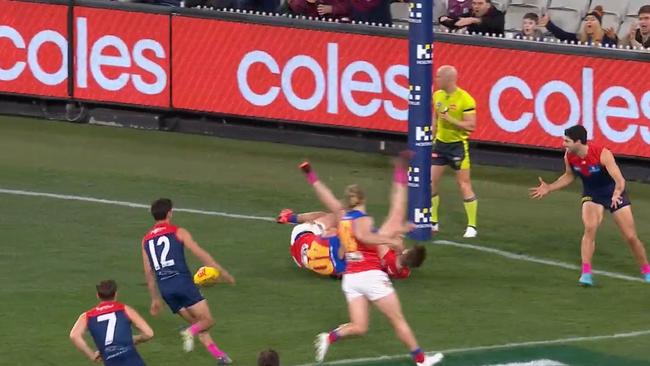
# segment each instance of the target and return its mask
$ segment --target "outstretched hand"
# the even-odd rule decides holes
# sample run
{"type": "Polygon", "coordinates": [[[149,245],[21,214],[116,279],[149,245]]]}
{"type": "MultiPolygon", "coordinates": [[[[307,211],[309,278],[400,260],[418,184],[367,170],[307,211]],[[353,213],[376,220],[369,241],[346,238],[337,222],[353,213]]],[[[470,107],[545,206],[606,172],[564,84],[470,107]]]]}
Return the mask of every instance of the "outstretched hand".
{"type": "Polygon", "coordinates": [[[550,193],[550,188],[549,184],[544,181],[541,177],[538,177],[539,182],[539,186],[535,187],[529,189],[529,197],[532,199],[542,199],[542,198],[550,193]]]}

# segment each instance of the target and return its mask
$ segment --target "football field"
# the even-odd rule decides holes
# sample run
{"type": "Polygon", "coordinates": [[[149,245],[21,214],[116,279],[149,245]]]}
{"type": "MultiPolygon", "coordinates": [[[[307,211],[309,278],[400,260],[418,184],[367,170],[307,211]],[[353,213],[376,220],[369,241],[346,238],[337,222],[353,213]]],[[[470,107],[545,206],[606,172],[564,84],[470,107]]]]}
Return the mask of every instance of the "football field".
{"type": "MultiPolygon", "coordinates": [[[[339,281],[319,277],[295,267],[287,249],[290,227],[273,223],[273,217],[284,207],[305,211],[321,209],[295,165],[305,158],[310,159],[324,181],[338,193],[349,183],[358,183],[367,190],[369,211],[379,222],[386,213],[391,174],[387,156],[168,133],[70,124],[0,116],[0,229],[5,243],[0,255],[1,302],[0,365],[88,365],[68,340],[68,332],[78,315],[95,304],[94,284],[102,279],[113,278],[119,283],[119,299],[137,309],[153,327],[156,337],[138,348],[148,365],[214,365],[201,346],[189,355],[182,352],[178,331],[183,323],[168,311],[155,318],[148,314],[149,299],[142,272],[139,241],[152,224],[147,205],[157,197],[172,197],[177,208],[174,220],[191,231],[195,239],[237,278],[237,285],[221,285],[203,290],[217,322],[211,334],[237,365],[255,366],[258,351],[272,347],[280,353],[283,366],[310,365],[313,359],[313,336],[349,320],[339,281]]],[[[578,288],[580,227],[579,183],[540,202],[527,200],[527,187],[536,184],[538,174],[550,181],[560,173],[478,166],[472,172],[479,201],[479,239],[462,239],[465,222],[463,206],[452,174],[445,175],[441,188],[441,232],[428,246],[428,260],[408,279],[395,283],[407,317],[425,351],[446,351],[445,366],[571,366],[650,366],[650,286],[639,279],[637,266],[608,216],[600,229],[594,266],[599,272],[595,289],[578,288]]],[[[374,312],[368,336],[335,344],[327,355],[328,364],[366,366],[412,365],[387,322],[374,312]]],[[[650,185],[628,183],[640,237],[650,245],[650,185]]]]}

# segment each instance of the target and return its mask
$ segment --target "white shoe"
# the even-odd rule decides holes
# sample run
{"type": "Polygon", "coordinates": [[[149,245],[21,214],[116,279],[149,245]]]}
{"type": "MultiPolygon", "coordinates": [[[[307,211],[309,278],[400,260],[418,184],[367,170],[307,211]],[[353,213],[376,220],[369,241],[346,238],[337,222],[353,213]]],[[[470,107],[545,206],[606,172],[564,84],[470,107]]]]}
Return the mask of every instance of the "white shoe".
{"type": "Polygon", "coordinates": [[[431,230],[433,234],[437,234],[439,231],[439,223],[435,222],[437,223],[432,223],[431,230]]]}
{"type": "Polygon", "coordinates": [[[316,355],[315,360],[319,363],[323,362],[328,350],[330,345],[329,338],[329,333],[321,333],[318,334],[314,343],[316,351],[316,355]]]}
{"type": "Polygon", "coordinates": [[[189,329],[186,329],[180,332],[180,333],[183,343],[183,349],[185,352],[189,352],[193,351],[194,347],[194,336],[190,333],[189,329]]]}
{"type": "Polygon", "coordinates": [[[417,363],[417,366],[431,366],[435,365],[439,363],[443,360],[444,357],[442,353],[437,353],[434,355],[429,357],[425,357],[425,360],[421,363],[417,363]]]}
{"type": "Polygon", "coordinates": [[[463,238],[473,238],[477,237],[478,233],[477,229],[476,228],[472,226],[468,226],[463,236],[463,238]]]}

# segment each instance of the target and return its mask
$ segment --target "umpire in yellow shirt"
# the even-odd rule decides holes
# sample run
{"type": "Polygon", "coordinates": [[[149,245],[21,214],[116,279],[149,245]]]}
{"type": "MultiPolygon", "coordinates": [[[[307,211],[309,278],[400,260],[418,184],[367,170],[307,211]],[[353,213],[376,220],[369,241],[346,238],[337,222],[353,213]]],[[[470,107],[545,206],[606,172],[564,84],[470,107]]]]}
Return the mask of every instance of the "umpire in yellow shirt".
{"type": "Polygon", "coordinates": [[[447,165],[456,171],[456,180],[461,191],[467,216],[468,224],[463,237],[472,238],[477,236],[477,214],[478,202],[471,183],[470,174],[469,136],[476,126],[476,102],[470,94],[457,86],[458,71],[453,66],[443,65],[437,71],[435,85],[439,88],[433,96],[435,142],[432,153],[431,181],[432,191],[432,231],[439,232],[438,210],[440,199],[438,193],[438,185],[447,165]]]}

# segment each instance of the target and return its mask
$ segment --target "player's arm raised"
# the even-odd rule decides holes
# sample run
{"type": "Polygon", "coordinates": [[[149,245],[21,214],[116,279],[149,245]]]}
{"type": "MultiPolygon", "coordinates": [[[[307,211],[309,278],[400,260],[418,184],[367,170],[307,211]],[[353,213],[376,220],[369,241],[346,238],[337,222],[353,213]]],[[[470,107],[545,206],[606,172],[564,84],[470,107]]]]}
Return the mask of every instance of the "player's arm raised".
{"type": "Polygon", "coordinates": [[[367,217],[362,217],[354,221],[353,231],[356,238],[365,244],[372,245],[386,245],[399,251],[403,250],[403,244],[401,238],[395,238],[373,232],[373,218],[367,217]]]}
{"type": "Polygon", "coordinates": [[[98,351],[93,351],[88,345],[83,337],[83,336],[87,329],[87,320],[85,312],[84,314],[81,314],[75,323],[70,332],[70,338],[75,347],[81,351],[89,360],[96,362],[101,362],[101,358],[98,351]]]}
{"type": "Polygon", "coordinates": [[[529,189],[529,194],[531,198],[536,199],[540,199],[552,192],[558,190],[560,190],[571,184],[575,180],[575,176],[571,168],[568,159],[565,154],[564,160],[565,164],[565,172],[557,179],[553,183],[549,184],[544,181],[541,177],[538,177],[540,183],[539,186],[529,189]]]}
{"type": "Polygon", "coordinates": [[[605,148],[602,152],[600,158],[601,163],[607,170],[607,171],[615,182],[615,186],[611,204],[613,208],[617,208],[620,203],[622,194],[625,189],[626,182],[614,157],[611,151],[605,148]]]}
{"type": "Polygon", "coordinates": [[[191,235],[187,230],[183,228],[179,228],[176,234],[179,240],[182,241],[186,248],[190,250],[204,265],[218,269],[221,274],[221,278],[226,282],[231,283],[235,283],[235,278],[228,273],[220,264],[215,261],[213,257],[196,242],[194,240],[191,235]]]}
{"type": "Polygon", "coordinates": [[[125,306],[125,312],[128,317],[136,328],[141,333],[133,336],[133,340],[134,344],[137,344],[145,342],[153,338],[154,334],[153,330],[148,324],[140,315],[139,313],[129,306],[125,306]]]}
{"type": "Polygon", "coordinates": [[[151,315],[156,316],[159,312],[162,306],[161,300],[159,296],[155,281],[154,275],[151,268],[147,255],[143,247],[142,246],[143,269],[148,290],[151,300],[150,311],[151,315]]]}

